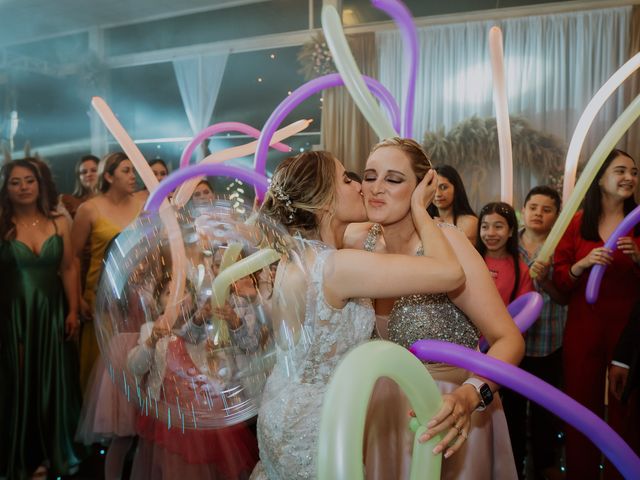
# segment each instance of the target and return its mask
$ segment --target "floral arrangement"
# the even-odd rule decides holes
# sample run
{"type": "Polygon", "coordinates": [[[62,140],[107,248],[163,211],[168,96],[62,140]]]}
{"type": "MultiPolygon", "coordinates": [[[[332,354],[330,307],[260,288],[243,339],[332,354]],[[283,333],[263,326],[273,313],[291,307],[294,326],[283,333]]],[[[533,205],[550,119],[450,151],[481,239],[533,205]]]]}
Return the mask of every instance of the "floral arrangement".
{"type": "Polygon", "coordinates": [[[298,54],[298,60],[302,67],[298,72],[303,74],[306,80],[310,80],[317,77],[328,74],[333,73],[337,71],[333,62],[332,55],[323,34],[319,32],[312,37],[311,40],[305,43],[298,54]]]}

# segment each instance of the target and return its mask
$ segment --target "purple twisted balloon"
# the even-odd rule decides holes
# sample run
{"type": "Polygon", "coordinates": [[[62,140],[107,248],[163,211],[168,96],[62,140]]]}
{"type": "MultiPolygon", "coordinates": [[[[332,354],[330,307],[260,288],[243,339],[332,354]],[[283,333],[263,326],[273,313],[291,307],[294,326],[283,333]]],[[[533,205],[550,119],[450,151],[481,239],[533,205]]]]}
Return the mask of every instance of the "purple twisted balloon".
{"type": "Polygon", "coordinates": [[[260,196],[264,196],[269,186],[268,179],[264,176],[252,170],[224,164],[208,164],[199,164],[178,169],[165,178],[150,195],[145,205],[145,210],[149,212],[157,212],[160,206],[169,193],[185,181],[192,178],[202,176],[226,176],[236,178],[253,185],[260,196]]]}
{"type": "MultiPolygon", "coordinates": [[[[507,308],[515,323],[521,333],[525,333],[538,318],[543,306],[543,297],[537,292],[529,292],[520,296],[508,305],[507,308]]],[[[490,347],[485,337],[479,338],[478,348],[482,353],[486,353],[490,347]]]]}
{"type": "MultiPolygon", "coordinates": [[[[266,176],[266,164],[269,142],[277,129],[287,116],[302,102],[311,96],[325,89],[344,85],[344,81],[340,75],[335,73],[319,77],[304,84],[295,90],[280,103],[272,113],[266,122],[260,134],[254,160],[254,170],[266,176]]],[[[376,80],[367,76],[363,76],[364,81],[373,94],[377,97],[385,108],[391,120],[394,129],[398,132],[400,131],[400,115],[398,106],[390,92],[376,80]]]]}
{"type": "MultiPolygon", "coordinates": [[[[640,204],[626,216],[620,223],[605,243],[603,247],[613,250],[615,249],[619,238],[623,236],[637,225],[640,221],[640,204]]],[[[596,264],[592,268],[590,273],[585,291],[585,297],[588,304],[593,304],[597,301],[601,282],[607,265],[596,264]]]]}
{"type": "Polygon", "coordinates": [[[562,392],[536,377],[519,368],[465,347],[451,343],[433,340],[419,340],[410,347],[410,351],[423,361],[440,362],[466,369],[515,391],[540,405],[564,420],[589,438],[607,457],[626,478],[640,478],[640,459],[613,429],[595,414],[562,392]]]}
{"type": "Polygon", "coordinates": [[[404,3],[399,0],[371,0],[371,4],[378,9],[383,11],[392,18],[399,28],[403,39],[404,47],[404,61],[409,70],[406,88],[404,93],[403,110],[402,137],[413,138],[413,121],[415,101],[415,94],[418,65],[418,40],[417,31],[411,13],[404,3]]]}
{"type": "MultiPolygon", "coordinates": [[[[183,152],[180,159],[180,167],[185,167],[189,165],[190,159],[196,148],[206,139],[217,134],[231,131],[235,131],[257,138],[259,137],[260,131],[253,127],[244,123],[238,122],[220,122],[207,127],[198,133],[189,143],[183,152]]],[[[280,151],[285,152],[291,151],[291,147],[279,142],[270,146],[280,151]]]]}

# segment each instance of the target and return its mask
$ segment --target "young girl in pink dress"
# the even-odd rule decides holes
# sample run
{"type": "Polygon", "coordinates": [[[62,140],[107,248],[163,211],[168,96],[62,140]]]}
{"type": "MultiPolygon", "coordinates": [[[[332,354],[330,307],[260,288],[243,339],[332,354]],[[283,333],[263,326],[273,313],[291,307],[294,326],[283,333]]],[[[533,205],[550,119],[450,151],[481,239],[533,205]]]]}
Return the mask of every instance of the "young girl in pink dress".
{"type": "MultiPolygon", "coordinates": [[[[174,328],[169,329],[163,316],[142,326],[138,344],[129,354],[128,365],[142,390],[141,412],[136,425],[140,439],[132,471],[132,478],[181,478],[216,479],[247,479],[258,459],[257,441],[252,431],[243,423],[224,427],[224,414],[218,412],[233,410],[227,394],[224,407],[221,393],[228,390],[232,369],[232,360],[227,349],[214,348],[207,336],[205,318],[211,313],[206,306],[196,310],[192,293],[187,293],[174,328]]],[[[167,304],[170,292],[168,279],[164,279],[155,291],[160,292],[158,301],[163,311],[167,304]]],[[[238,394],[238,403],[243,401],[238,394]]]]}
{"type": "Polygon", "coordinates": [[[478,227],[478,241],[476,247],[484,259],[503,301],[507,305],[523,294],[534,290],[533,284],[527,266],[519,256],[518,241],[517,220],[514,209],[509,204],[502,202],[493,202],[484,206],[480,212],[478,227]]]}
{"type": "MultiPolygon", "coordinates": [[[[523,294],[534,290],[533,284],[527,264],[521,259],[519,252],[519,235],[517,229],[517,220],[514,209],[509,204],[502,202],[494,202],[486,205],[481,210],[479,220],[477,249],[484,258],[502,299],[507,305],[523,294]]],[[[520,478],[524,478],[523,466],[525,453],[522,448],[521,442],[516,441],[520,428],[520,409],[521,397],[508,389],[502,388],[501,393],[504,410],[512,441],[512,449],[520,478]]]]}

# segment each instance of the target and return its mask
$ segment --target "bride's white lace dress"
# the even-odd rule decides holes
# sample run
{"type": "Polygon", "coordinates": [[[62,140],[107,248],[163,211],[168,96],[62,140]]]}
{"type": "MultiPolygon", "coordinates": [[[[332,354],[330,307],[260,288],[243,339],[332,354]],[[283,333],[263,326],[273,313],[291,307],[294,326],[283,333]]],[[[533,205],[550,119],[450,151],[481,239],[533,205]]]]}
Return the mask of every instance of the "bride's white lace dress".
{"type": "Polygon", "coordinates": [[[322,285],[324,265],[335,250],[317,243],[313,248],[320,251],[309,262],[304,320],[308,348],[295,354],[296,358],[279,357],[275,367],[267,382],[258,416],[258,436],[261,461],[252,474],[251,479],[287,480],[315,478],[320,414],[327,385],[340,360],[354,347],[370,338],[376,319],[369,299],[350,300],[343,309],[335,309],[326,303],[322,285]]]}

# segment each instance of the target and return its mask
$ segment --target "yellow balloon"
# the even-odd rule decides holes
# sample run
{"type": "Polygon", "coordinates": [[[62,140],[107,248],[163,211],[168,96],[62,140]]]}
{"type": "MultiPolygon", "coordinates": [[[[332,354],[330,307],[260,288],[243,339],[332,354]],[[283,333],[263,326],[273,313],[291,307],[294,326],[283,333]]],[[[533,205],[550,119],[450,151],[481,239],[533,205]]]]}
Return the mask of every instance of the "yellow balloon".
{"type": "MultiPolygon", "coordinates": [[[[211,300],[213,308],[219,308],[223,306],[229,295],[229,290],[232,283],[257,271],[279,260],[281,255],[276,251],[270,248],[266,248],[258,251],[243,259],[229,266],[214,279],[212,286],[212,296],[211,300]]],[[[229,334],[227,326],[223,319],[221,319],[214,315],[213,324],[216,331],[214,335],[214,344],[226,344],[229,340],[229,334]]]]}
{"type": "MultiPolygon", "coordinates": [[[[441,395],[435,382],[420,361],[406,349],[389,341],[371,341],[357,347],[347,354],[334,373],[325,394],[320,423],[318,449],[318,480],[357,480],[365,478],[362,462],[364,429],[368,403],[377,380],[382,377],[388,377],[396,382],[407,396],[419,423],[415,435],[410,477],[411,480],[440,478],[442,454],[434,455],[431,451],[441,439],[441,434],[424,443],[417,442],[419,438],[426,430],[425,426],[440,408],[442,403],[441,395]]],[[[409,424],[409,418],[407,414],[407,429],[409,424]]]]}
{"type": "Polygon", "coordinates": [[[239,257],[242,250],[242,245],[238,243],[231,243],[226,248],[221,260],[219,271],[221,272],[225,270],[231,265],[234,264],[239,257]]]}
{"type": "Polygon", "coordinates": [[[574,187],[575,180],[578,163],[581,150],[588,131],[597,114],[606,101],[625,80],[640,67],[640,52],[637,53],[615,72],[596,93],[590,101],[578,121],[567,152],[564,174],[563,189],[563,204],[567,204],[574,187]]]}
{"type": "Polygon", "coordinates": [[[357,66],[344,35],[340,18],[334,6],[330,5],[325,5],[322,10],[322,27],[336,67],[342,77],[349,92],[360,111],[367,120],[380,139],[392,137],[397,135],[389,121],[382,111],[367,87],[357,66]]]}

